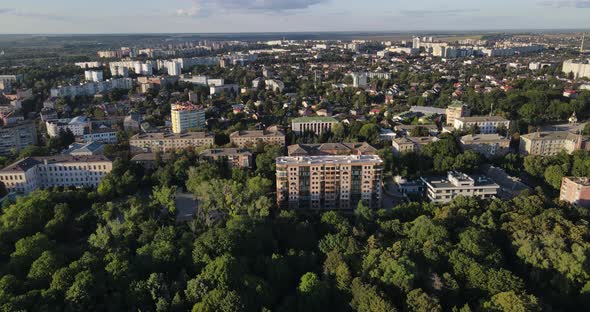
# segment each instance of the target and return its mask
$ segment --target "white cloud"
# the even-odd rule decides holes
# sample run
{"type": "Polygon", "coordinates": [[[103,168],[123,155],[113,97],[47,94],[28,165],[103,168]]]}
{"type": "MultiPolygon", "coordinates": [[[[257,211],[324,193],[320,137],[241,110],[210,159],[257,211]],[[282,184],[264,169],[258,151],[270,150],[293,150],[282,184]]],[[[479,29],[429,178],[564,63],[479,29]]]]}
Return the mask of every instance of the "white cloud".
{"type": "Polygon", "coordinates": [[[193,0],[191,8],[175,10],[176,15],[182,17],[203,17],[220,12],[257,13],[281,13],[297,10],[303,10],[315,5],[327,2],[331,0],[193,0]]]}
{"type": "Polygon", "coordinates": [[[550,0],[548,1],[543,1],[539,3],[540,5],[545,6],[556,7],[561,8],[565,7],[580,8],[590,8],[590,0],[550,0]]]}

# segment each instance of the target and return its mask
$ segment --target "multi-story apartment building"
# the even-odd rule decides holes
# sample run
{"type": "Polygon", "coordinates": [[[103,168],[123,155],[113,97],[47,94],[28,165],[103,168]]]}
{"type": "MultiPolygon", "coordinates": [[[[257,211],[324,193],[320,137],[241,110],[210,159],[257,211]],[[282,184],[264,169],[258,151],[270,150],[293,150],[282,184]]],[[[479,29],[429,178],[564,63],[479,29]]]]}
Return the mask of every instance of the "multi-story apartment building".
{"type": "Polygon", "coordinates": [[[215,149],[210,149],[203,151],[200,155],[201,158],[210,160],[215,161],[223,161],[231,167],[238,168],[252,168],[252,153],[245,149],[233,148],[217,148],[215,149]]]}
{"type": "Polygon", "coordinates": [[[526,155],[533,155],[552,156],[564,151],[570,154],[576,150],[584,148],[585,143],[588,139],[580,135],[573,134],[566,131],[554,131],[550,132],[536,132],[520,136],[520,144],[519,149],[521,154],[526,155]]]}
{"type": "Polygon", "coordinates": [[[88,81],[95,82],[99,82],[103,81],[103,72],[99,70],[88,70],[86,71],[85,72],[85,80],[88,81]]]}
{"type": "Polygon", "coordinates": [[[474,135],[466,135],[460,138],[460,144],[464,151],[468,150],[472,150],[477,152],[487,158],[491,158],[504,155],[508,153],[510,146],[510,140],[497,134],[478,134],[474,135]]]}
{"type": "Polygon", "coordinates": [[[436,178],[422,177],[421,179],[426,187],[426,195],[431,202],[438,203],[448,203],[458,196],[485,198],[491,198],[496,196],[500,187],[490,179],[484,176],[480,176],[472,177],[462,173],[452,171],[448,173],[447,178],[436,178]]]}
{"type": "Polygon", "coordinates": [[[0,155],[10,154],[13,150],[17,152],[28,146],[37,144],[37,137],[36,126],[34,122],[30,121],[31,122],[21,122],[0,127],[0,155]]]}
{"type": "Polygon", "coordinates": [[[55,88],[50,89],[51,97],[64,97],[87,96],[92,96],[101,93],[105,93],[110,91],[114,89],[129,89],[133,88],[133,79],[129,78],[118,78],[105,81],[95,82],[88,82],[83,84],[77,85],[66,86],[55,88]]]}
{"type": "Polygon", "coordinates": [[[266,144],[285,146],[285,135],[283,132],[279,131],[253,130],[244,130],[242,131],[237,131],[230,134],[230,142],[238,147],[242,147],[255,146],[258,142],[266,144]]]}
{"type": "Polygon", "coordinates": [[[294,157],[303,156],[326,156],[333,155],[331,156],[344,155],[377,155],[377,149],[365,142],[361,143],[335,143],[313,144],[296,144],[288,147],[288,156],[294,157]]]}
{"type": "Polygon", "coordinates": [[[320,136],[323,132],[331,131],[333,126],[339,122],[331,117],[302,117],[293,119],[291,123],[292,125],[292,130],[295,134],[300,135],[304,133],[313,133],[320,136]]]}
{"type": "Polygon", "coordinates": [[[446,112],[446,124],[450,126],[454,126],[455,119],[465,117],[469,117],[471,112],[469,106],[466,104],[462,102],[458,101],[454,101],[451,105],[447,107],[446,112]]]}
{"type": "Polygon", "coordinates": [[[103,156],[81,156],[59,155],[60,156],[37,157],[30,157],[22,159],[1,170],[0,171],[0,180],[9,192],[28,194],[39,188],[64,187],[97,187],[105,175],[109,173],[112,169],[112,161],[103,156]]]}
{"type": "Polygon", "coordinates": [[[60,135],[60,131],[65,131],[69,129],[75,136],[83,136],[87,127],[89,127],[89,122],[85,116],[80,116],[70,119],[64,119],[50,120],[46,121],[46,125],[47,133],[50,137],[56,137],[60,135]]]}
{"type": "Polygon", "coordinates": [[[189,132],[187,133],[178,134],[164,133],[154,133],[138,134],[132,137],[129,142],[132,153],[148,153],[160,151],[161,152],[169,152],[180,149],[192,148],[204,146],[214,146],[214,136],[206,133],[207,132],[189,132]]]}
{"type": "Polygon", "coordinates": [[[568,60],[564,61],[562,69],[563,73],[568,74],[573,73],[574,77],[577,78],[581,78],[583,77],[590,78],[590,60],[574,61],[576,60],[568,60]]]}
{"type": "Polygon", "coordinates": [[[316,156],[294,157],[280,157],[276,159],[277,193],[277,200],[279,207],[288,207],[292,209],[338,210],[345,210],[349,211],[355,209],[361,200],[374,209],[380,208],[382,200],[382,168],[383,162],[377,155],[350,155],[348,156],[316,156]]]}
{"type": "Polygon", "coordinates": [[[417,152],[424,146],[439,140],[437,137],[404,137],[400,138],[392,139],[392,147],[394,155],[400,155],[404,153],[411,152],[417,152]]]}
{"type": "Polygon", "coordinates": [[[503,128],[508,130],[510,125],[510,121],[502,117],[498,116],[475,116],[473,117],[465,117],[455,118],[454,123],[454,128],[457,130],[467,130],[473,127],[477,127],[481,134],[488,134],[497,133],[499,129],[503,128]]]}
{"type": "Polygon", "coordinates": [[[206,127],[205,110],[202,106],[194,105],[190,103],[177,103],[171,105],[171,111],[172,131],[177,134],[185,132],[191,129],[203,129],[206,127]]]}
{"type": "Polygon", "coordinates": [[[564,177],[562,181],[560,192],[560,200],[565,201],[579,207],[590,208],[590,177],[564,177]]]}

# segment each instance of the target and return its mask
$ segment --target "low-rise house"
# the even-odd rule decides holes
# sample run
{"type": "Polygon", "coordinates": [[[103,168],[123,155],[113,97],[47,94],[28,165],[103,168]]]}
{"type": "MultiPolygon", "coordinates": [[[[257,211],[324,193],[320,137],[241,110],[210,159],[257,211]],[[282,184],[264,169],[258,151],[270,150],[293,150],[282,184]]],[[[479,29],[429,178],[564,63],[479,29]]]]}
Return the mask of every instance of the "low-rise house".
{"type": "Polygon", "coordinates": [[[402,138],[397,138],[392,141],[392,147],[394,155],[400,155],[404,153],[411,152],[418,152],[424,146],[439,140],[437,137],[400,137],[402,138]]]}

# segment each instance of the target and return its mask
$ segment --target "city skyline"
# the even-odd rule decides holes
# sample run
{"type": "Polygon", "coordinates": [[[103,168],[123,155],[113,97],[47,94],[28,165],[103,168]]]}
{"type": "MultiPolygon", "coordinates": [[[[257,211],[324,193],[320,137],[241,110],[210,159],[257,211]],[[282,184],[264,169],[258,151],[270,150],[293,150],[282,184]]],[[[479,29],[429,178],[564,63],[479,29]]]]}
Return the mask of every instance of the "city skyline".
{"type": "Polygon", "coordinates": [[[577,29],[588,28],[586,21],[590,8],[590,0],[564,0],[552,1],[524,0],[517,3],[501,0],[490,3],[478,3],[462,0],[448,1],[443,9],[435,0],[401,1],[371,0],[362,2],[346,0],[174,0],[165,2],[153,1],[128,1],[123,3],[112,0],[90,3],[67,0],[52,1],[51,6],[40,7],[36,0],[24,0],[0,6],[0,34],[37,34],[136,33],[231,33],[254,32],[290,32],[377,31],[480,30],[557,29],[577,29]]]}

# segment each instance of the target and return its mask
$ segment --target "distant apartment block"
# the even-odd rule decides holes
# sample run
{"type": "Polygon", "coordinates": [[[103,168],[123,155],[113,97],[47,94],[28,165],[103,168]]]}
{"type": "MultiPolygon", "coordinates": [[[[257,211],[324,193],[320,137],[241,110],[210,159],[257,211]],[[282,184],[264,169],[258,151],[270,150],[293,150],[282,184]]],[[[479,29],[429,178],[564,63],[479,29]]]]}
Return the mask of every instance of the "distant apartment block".
{"type": "Polygon", "coordinates": [[[129,78],[118,78],[105,81],[95,82],[89,82],[82,84],[78,85],[66,86],[55,88],[50,89],[51,97],[64,97],[87,96],[92,96],[97,94],[104,93],[108,92],[114,89],[124,89],[128,90],[133,88],[133,80],[129,78]]]}
{"type": "Polygon", "coordinates": [[[223,161],[229,166],[233,168],[252,168],[252,153],[247,150],[243,149],[235,148],[217,148],[215,149],[210,149],[203,151],[200,155],[201,158],[210,160],[215,161],[223,161]]]}
{"type": "Polygon", "coordinates": [[[551,132],[536,132],[520,136],[520,144],[519,149],[521,154],[526,155],[531,155],[552,156],[564,151],[570,154],[575,151],[583,148],[589,138],[584,138],[583,136],[564,131],[553,131],[551,132]]]}
{"type": "Polygon", "coordinates": [[[103,156],[81,156],[59,155],[60,156],[37,157],[29,157],[18,161],[1,170],[0,171],[0,180],[9,192],[28,194],[39,188],[64,187],[97,187],[105,175],[109,173],[112,169],[112,161],[103,156]]]}
{"type": "Polygon", "coordinates": [[[206,126],[205,110],[203,106],[194,105],[190,103],[177,103],[171,105],[171,111],[172,131],[177,134],[185,132],[191,129],[204,129],[206,126]]]}
{"type": "Polygon", "coordinates": [[[563,64],[563,70],[562,68],[563,73],[567,75],[571,73],[573,73],[574,77],[577,78],[584,78],[582,77],[590,78],[590,60],[584,60],[580,61],[572,60],[566,60],[563,64]]]}
{"type": "Polygon", "coordinates": [[[86,81],[97,82],[102,82],[103,80],[103,72],[99,70],[88,70],[86,71],[85,72],[85,79],[86,81]]]}
{"type": "Polygon", "coordinates": [[[510,146],[510,140],[497,134],[478,134],[474,135],[466,135],[460,138],[460,144],[464,151],[471,150],[475,151],[487,158],[491,158],[504,155],[508,153],[510,146]]]}
{"type": "Polygon", "coordinates": [[[37,132],[35,123],[31,121],[32,122],[23,122],[11,124],[1,127],[0,128],[0,155],[7,155],[14,151],[17,152],[28,146],[37,144],[37,132]]]}
{"type": "Polygon", "coordinates": [[[491,134],[496,133],[502,128],[508,130],[510,126],[510,121],[502,117],[498,116],[476,116],[472,117],[459,117],[454,120],[454,128],[457,130],[468,130],[476,126],[481,134],[491,134]]]}
{"type": "Polygon", "coordinates": [[[280,157],[276,159],[277,195],[277,200],[279,207],[287,207],[291,209],[334,210],[354,210],[361,200],[374,209],[381,208],[382,196],[382,168],[383,162],[377,155],[354,155],[352,156],[316,156],[294,157],[280,157]]]}
{"type": "Polygon", "coordinates": [[[462,102],[458,101],[454,101],[451,105],[447,107],[446,112],[446,124],[450,126],[454,126],[455,120],[459,118],[465,117],[469,117],[471,112],[470,113],[470,109],[468,105],[462,102]]]}
{"type": "Polygon", "coordinates": [[[325,132],[331,131],[333,126],[339,122],[331,117],[302,117],[293,119],[291,123],[292,125],[292,130],[295,134],[300,135],[306,133],[312,133],[318,136],[325,132]]]}
{"type": "Polygon", "coordinates": [[[450,202],[458,196],[475,197],[482,199],[495,197],[497,194],[500,187],[491,180],[484,176],[476,176],[472,177],[462,173],[452,171],[448,173],[447,178],[423,177],[421,179],[426,186],[426,195],[431,202],[444,204],[450,202]]]}
{"type": "Polygon", "coordinates": [[[130,138],[129,142],[132,153],[139,153],[166,152],[170,152],[175,150],[200,147],[205,146],[214,146],[214,136],[203,132],[189,132],[187,133],[178,134],[166,133],[154,133],[138,134],[130,138]]]}
{"type": "Polygon", "coordinates": [[[564,177],[562,181],[560,193],[560,200],[565,201],[579,207],[590,208],[590,177],[564,177]]]}
{"type": "Polygon", "coordinates": [[[279,131],[253,130],[244,130],[240,131],[237,131],[230,134],[230,142],[238,147],[243,147],[254,146],[259,143],[284,146],[285,144],[285,135],[283,132],[279,131]]]}
{"type": "Polygon", "coordinates": [[[296,144],[288,147],[288,156],[294,157],[309,156],[323,156],[354,155],[377,155],[377,149],[365,142],[361,143],[335,143],[313,144],[296,144]]]}

